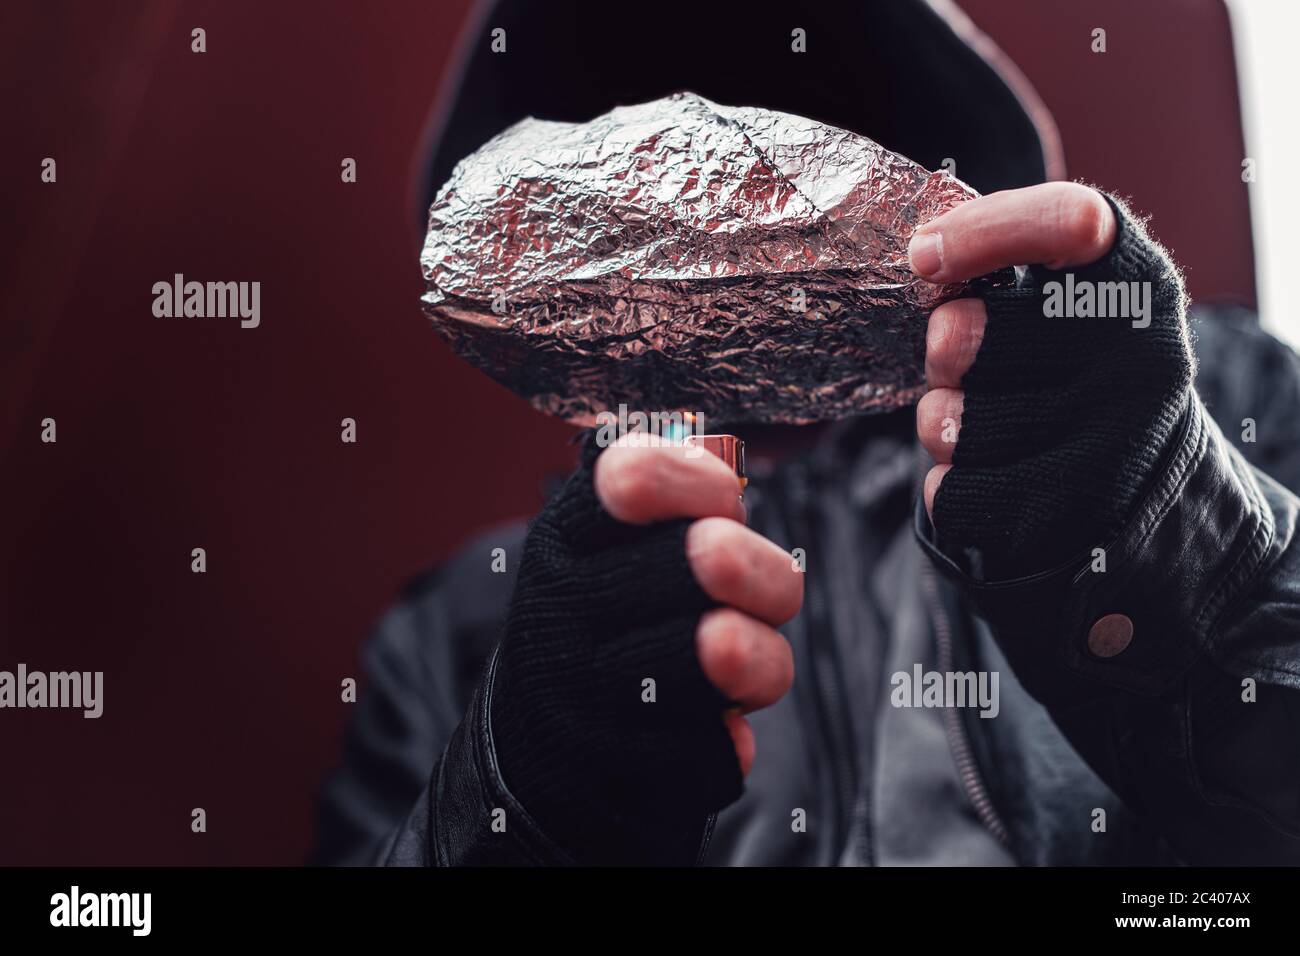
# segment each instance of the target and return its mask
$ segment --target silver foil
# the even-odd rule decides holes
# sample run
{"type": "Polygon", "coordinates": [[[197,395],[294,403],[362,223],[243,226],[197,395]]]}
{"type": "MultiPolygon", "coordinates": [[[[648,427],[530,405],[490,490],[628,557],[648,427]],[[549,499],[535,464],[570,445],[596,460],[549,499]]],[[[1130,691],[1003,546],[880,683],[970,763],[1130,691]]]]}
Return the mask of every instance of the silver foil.
{"type": "Polygon", "coordinates": [[[621,107],[582,125],[527,119],[504,131],[459,164],[431,207],[421,263],[427,286],[424,310],[457,353],[546,412],[583,425],[622,404],[633,410],[702,413],[710,423],[801,423],[896,408],[914,402],[922,392],[926,314],[963,289],[918,281],[908,269],[907,242],[917,226],[977,193],[945,172],[933,173],[857,134],[795,116],[758,108],[722,106],[685,92],[642,105],[621,107]]]}

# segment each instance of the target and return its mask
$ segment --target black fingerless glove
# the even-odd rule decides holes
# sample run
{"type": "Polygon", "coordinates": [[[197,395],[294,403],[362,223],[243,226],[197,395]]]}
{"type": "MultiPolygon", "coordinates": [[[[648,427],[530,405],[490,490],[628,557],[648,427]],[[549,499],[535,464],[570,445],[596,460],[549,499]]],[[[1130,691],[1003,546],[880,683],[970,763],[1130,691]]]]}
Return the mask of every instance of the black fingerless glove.
{"type": "Polygon", "coordinates": [[[546,833],[581,863],[694,864],[710,814],[739,798],[743,784],[737,758],[722,716],[729,702],[709,683],[698,662],[694,634],[701,613],[714,604],[696,583],[685,554],[686,520],[637,527],[616,522],[602,508],[593,489],[592,470],[599,449],[589,436],[578,469],[536,519],[527,538],[497,664],[492,701],[493,738],[505,784],[546,833]],[[653,680],[654,702],[645,702],[647,679],[653,680]]]}
{"type": "Polygon", "coordinates": [[[1146,317],[1050,317],[1045,306],[1069,301],[1066,273],[1034,267],[1026,284],[984,296],[988,317],[983,341],[961,385],[966,394],[952,466],[935,495],[933,513],[938,545],[977,576],[990,580],[1012,578],[1052,567],[1104,545],[1116,533],[1158,469],[1188,403],[1194,366],[1185,319],[1185,300],[1181,278],[1162,248],[1148,237],[1140,222],[1122,205],[1109,197],[1119,227],[1113,251],[1095,264],[1072,270],[1075,293],[1087,283],[1109,301],[1108,283],[1138,283],[1150,306],[1146,317]],[[1061,283],[1060,298],[1049,303],[1052,282],[1061,283]]]}

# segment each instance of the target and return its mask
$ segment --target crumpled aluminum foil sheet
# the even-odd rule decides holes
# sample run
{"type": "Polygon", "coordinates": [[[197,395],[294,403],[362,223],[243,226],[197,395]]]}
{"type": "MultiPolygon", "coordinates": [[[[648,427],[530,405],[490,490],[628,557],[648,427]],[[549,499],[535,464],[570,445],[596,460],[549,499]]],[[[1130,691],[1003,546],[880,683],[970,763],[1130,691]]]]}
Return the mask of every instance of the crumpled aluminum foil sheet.
{"type": "Polygon", "coordinates": [[[606,409],[701,413],[709,423],[804,423],[902,407],[922,395],[926,314],[964,289],[918,281],[908,269],[907,243],[915,227],[977,193],[945,172],[933,173],[857,134],[795,116],[758,108],[721,106],[688,92],[641,105],[621,107],[582,125],[527,119],[507,129],[459,164],[431,207],[421,263],[427,286],[423,309],[458,354],[547,413],[588,426],[606,409]]]}

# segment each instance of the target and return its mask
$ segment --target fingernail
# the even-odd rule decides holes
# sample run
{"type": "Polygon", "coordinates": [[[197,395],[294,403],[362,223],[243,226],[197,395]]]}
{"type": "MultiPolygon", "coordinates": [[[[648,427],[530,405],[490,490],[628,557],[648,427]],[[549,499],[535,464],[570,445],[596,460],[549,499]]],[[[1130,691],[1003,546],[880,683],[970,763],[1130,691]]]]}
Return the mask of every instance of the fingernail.
{"type": "Polygon", "coordinates": [[[942,235],[938,232],[914,235],[909,244],[909,254],[912,270],[921,277],[929,277],[939,273],[943,263],[943,250],[942,235]]]}

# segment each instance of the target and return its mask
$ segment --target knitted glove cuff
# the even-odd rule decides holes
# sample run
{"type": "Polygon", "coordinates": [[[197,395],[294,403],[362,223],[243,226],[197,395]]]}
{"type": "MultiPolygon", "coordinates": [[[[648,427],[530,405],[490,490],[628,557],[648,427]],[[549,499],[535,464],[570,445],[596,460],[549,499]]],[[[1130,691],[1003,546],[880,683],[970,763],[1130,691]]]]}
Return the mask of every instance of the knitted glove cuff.
{"type": "Polygon", "coordinates": [[[988,318],[980,350],[961,384],[965,393],[960,432],[949,471],[936,494],[933,517],[940,546],[985,579],[1015,577],[1058,564],[1103,543],[1118,530],[1156,471],[1186,407],[1194,367],[1185,321],[1185,300],[1181,278],[1166,254],[1122,203],[1108,196],[1119,226],[1113,249],[1098,262],[1076,269],[1055,271],[1035,266],[1018,287],[985,295],[988,318]]]}

